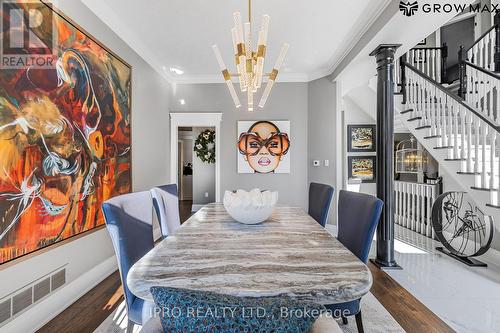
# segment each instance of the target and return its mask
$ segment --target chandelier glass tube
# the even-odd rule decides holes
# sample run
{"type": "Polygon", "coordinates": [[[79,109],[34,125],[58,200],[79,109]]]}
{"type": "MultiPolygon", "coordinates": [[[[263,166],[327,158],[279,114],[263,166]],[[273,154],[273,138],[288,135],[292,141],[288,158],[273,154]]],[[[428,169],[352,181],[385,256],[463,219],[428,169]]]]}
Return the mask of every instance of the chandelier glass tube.
{"type": "Polygon", "coordinates": [[[282,65],[289,47],[288,43],[284,43],[278,58],[271,72],[264,74],[264,67],[268,38],[269,25],[270,19],[269,15],[263,15],[260,29],[257,37],[257,47],[254,52],[253,47],[252,23],[251,18],[251,0],[248,0],[249,13],[248,22],[242,23],[241,12],[235,12],[233,15],[235,26],[231,29],[231,33],[236,69],[236,73],[230,73],[227,68],[224,62],[219,49],[216,44],[212,46],[221,71],[235,105],[236,109],[241,106],[239,98],[232,81],[232,77],[237,77],[241,93],[246,93],[247,97],[248,111],[254,111],[254,94],[257,93],[262,86],[264,77],[268,77],[267,83],[258,104],[260,108],[263,108],[276,81],[277,76],[282,65]]]}

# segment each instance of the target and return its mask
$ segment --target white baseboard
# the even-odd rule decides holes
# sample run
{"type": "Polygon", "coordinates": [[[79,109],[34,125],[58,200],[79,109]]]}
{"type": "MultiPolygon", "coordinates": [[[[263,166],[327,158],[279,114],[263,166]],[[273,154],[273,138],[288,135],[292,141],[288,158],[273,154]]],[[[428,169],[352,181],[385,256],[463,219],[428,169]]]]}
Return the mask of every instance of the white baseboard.
{"type": "Polygon", "coordinates": [[[26,311],[2,327],[0,331],[11,332],[35,332],[59,314],[93,288],[111,274],[118,269],[115,255],[103,261],[101,264],[100,264],[64,286],[45,299],[34,305],[26,311]]]}

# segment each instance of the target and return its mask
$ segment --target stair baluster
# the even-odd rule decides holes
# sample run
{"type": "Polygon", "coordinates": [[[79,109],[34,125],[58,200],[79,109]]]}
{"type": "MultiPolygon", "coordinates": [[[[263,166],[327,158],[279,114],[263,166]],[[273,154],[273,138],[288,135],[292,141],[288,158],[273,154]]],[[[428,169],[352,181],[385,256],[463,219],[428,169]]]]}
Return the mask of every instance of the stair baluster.
{"type": "Polygon", "coordinates": [[[497,147],[497,154],[499,157],[499,162],[497,165],[497,171],[498,175],[497,182],[497,186],[496,201],[493,203],[498,207],[500,207],[500,133],[497,132],[496,135],[497,140],[496,141],[498,142],[497,147]]]}
{"type": "Polygon", "coordinates": [[[443,65],[441,60],[442,58],[442,49],[440,48],[438,49],[437,50],[437,62],[436,60],[437,67],[436,74],[436,78],[435,78],[437,82],[443,82],[442,73],[442,67],[443,65]]]}
{"type": "Polygon", "coordinates": [[[494,62],[495,47],[496,33],[495,29],[491,29],[493,30],[489,33],[490,45],[489,49],[490,53],[490,64],[489,69],[492,71],[496,70],[495,69],[495,60],[494,62]]]}
{"type": "Polygon", "coordinates": [[[480,125],[481,135],[481,154],[482,152],[481,161],[481,187],[484,188],[488,188],[488,185],[486,181],[487,174],[487,170],[486,155],[487,157],[486,141],[488,128],[485,123],[481,122],[480,121],[481,127],[480,125]]]}
{"type": "Polygon", "coordinates": [[[492,130],[490,132],[490,160],[489,169],[490,173],[489,180],[489,188],[493,190],[494,188],[495,190],[495,181],[494,183],[495,175],[495,162],[496,142],[496,132],[492,130]]]}
{"type": "Polygon", "coordinates": [[[500,125],[500,81],[498,80],[497,79],[494,85],[495,87],[496,97],[496,101],[495,106],[496,106],[494,114],[495,116],[495,120],[494,118],[495,124],[500,125]]]}
{"type": "MultiPolygon", "coordinates": [[[[460,137],[461,141],[460,148],[460,157],[462,160],[466,160],[467,156],[466,155],[466,115],[464,107],[463,109],[457,102],[458,110],[458,116],[460,120],[460,137]]],[[[462,163],[461,170],[464,171],[468,171],[467,166],[462,163]]]]}
{"type": "Polygon", "coordinates": [[[484,76],[485,80],[486,99],[485,102],[485,108],[487,111],[488,117],[490,120],[494,120],[493,113],[492,104],[493,106],[493,100],[492,81],[486,76],[484,76]]]}
{"type": "Polygon", "coordinates": [[[484,39],[481,39],[478,44],[478,64],[479,66],[484,68],[485,67],[484,54],[484,39]]]}
{"type": "Polygon", "coordinates": [[[431,76],[430,57],[430,51],[429,49],[425,49],[424,51],[425,59],[426,70],[425,73],[430,76],[431,76]]]}
{"type": "Polygon", "coordinates": [[[467,130],[467,172],[473,172],[473,166],[472,145],[472,136],[473,120],[473,116],[471,112],[467,110],[465,112],[466,116],[467,124],[466,122],[467,130]]]}
{"type": "Polygon", "coordinates": [[[453,134],[453,159],[458,159],[459,157],[458,149],[459,145],[458,143],[459,139],[458,140],[459,135],[458,126],[458,104],[457,102],[452,100],[451,105],[453,113],[452,112],[453,129],[454,133],[453,134]]]}
{"type": "Polygon", "coordinates": [[[479,157],[479,152],[480,134],[479,127],[480,129],[479,123],[479,119],[473,119],[474,133],[475,142],[473,143],[475,144],[474,151],[474,172],[479,174],[480,172],[479,157]]]}
{"type": "Polygon", "coordinates": [[[430,95],[430,101],[431,115],[430,124],[428,124],[432,127],[429,129],[429,135],[432,136],[437,135],[437,120],[436,109],[437,111],[436,105],[437,101],[436,100],[436,88],[431,86],[430,95]]]}

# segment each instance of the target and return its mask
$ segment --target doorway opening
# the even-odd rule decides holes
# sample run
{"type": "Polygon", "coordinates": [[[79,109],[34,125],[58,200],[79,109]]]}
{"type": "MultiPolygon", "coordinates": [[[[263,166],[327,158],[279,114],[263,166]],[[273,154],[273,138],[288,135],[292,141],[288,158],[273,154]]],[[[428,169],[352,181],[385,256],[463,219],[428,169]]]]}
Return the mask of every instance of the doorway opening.
{"type": "Polygon", "coordinates": [[[219,160],[220,142],[219,138],[221,117],[221,113],[171,113],[171,182],[177,184],[179,195],[179,207],[181,222],[183,222],[204,205],[214,202],[220,202],[220,165],[219,160]]]}
{"type": "Polygon", "coordinates": [[[177,156],[178,166],[178,178],[179,182],[178,186],[179,206],[181,224],[188,219],[191,214],[193,201],[193,133],[193,127],[178,127],[178,152],[177,156]]]}

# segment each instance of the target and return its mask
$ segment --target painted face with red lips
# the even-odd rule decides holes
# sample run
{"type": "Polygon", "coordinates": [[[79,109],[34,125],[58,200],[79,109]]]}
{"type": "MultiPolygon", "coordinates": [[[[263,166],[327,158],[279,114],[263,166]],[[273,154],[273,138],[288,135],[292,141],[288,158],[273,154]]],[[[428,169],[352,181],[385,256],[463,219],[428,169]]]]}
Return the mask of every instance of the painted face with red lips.
{"type": "Polygon", "coordinates": [[[286,133],[281,133],[278,127],[273,123],[266,121],[260,121],[253,124],[247,132],[241,134],[238,143],[238,148],[240,153],[245,156],[245,159],[253,170],[258,173],[270,173],[275,171],[283,157],[288,152],[290,145],[290,141],[286,133]]]}

